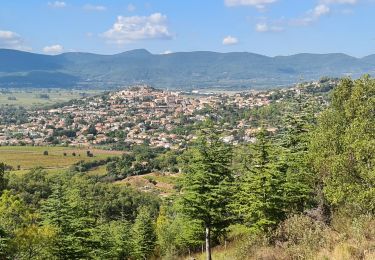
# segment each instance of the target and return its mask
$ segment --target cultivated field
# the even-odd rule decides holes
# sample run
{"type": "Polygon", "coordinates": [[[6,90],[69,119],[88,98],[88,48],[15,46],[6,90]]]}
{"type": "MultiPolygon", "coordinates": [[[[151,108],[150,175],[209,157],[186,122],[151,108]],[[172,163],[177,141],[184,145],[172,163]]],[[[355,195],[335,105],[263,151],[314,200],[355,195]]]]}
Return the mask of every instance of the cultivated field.
{"type": "Polygon", "coordinates": [[[49,105],[68,101],[73,99],[77,99],[98,94],[102,91],[96,90],[78,90],[56,89],[5,89],[0,91],[0,105],[12,105],[28,107],[49,105]]]}
{"type": "Polygon", "coordinates": [[[37,167],[41,167],[52,170],[55,169],[64,169],[81,160],[88,161],[103,159],[108,157],[121,155],[121,152],[115,151],[110,151],[91,149],[89,150],[93,153],[93,157],[88,157],[86,153],[89,149],[84,149],[65,147],[44,147],[22,146],[2,146],[0,149],[0,162],[4,162],[6,164],[11,166],[17,170],[19,165],[21,170],[26,170],[37,167]],[[48,151],[48,155],[44,155],[44,151],[48,151]],[[75,156],[72,154],[75,153],[75,156]]]}

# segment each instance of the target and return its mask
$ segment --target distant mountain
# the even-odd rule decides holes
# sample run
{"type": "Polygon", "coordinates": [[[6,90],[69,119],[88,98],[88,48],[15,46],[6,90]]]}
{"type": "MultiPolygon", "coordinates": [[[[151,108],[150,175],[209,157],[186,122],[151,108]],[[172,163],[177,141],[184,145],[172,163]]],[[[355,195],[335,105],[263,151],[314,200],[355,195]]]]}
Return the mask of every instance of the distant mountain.
{"type": "Polygon", "coordinates": [[[287,56],[269,57],[257,54],[244,52],[222,53],[203,51],[174,53],[160,55],[152,54],[146,50],[140,49],[113,55],[102,55],[87,53],[68,53],[52,56],[5,49],[0,49],[0,87],[96,87],[109,88],[140,83],[145,83],[160,88],[169,88],[188,89],[214,87],[241,88],[255,88],[274,87],[296,83],[302,79],[307,80],[316,80],[323,76],[340,77],[348,75],[356,78],[364,73],[375,74],[375,54],[362,58],[357,58],[338,53],[328,54],[310,54],[306,53],[287,56]]]}

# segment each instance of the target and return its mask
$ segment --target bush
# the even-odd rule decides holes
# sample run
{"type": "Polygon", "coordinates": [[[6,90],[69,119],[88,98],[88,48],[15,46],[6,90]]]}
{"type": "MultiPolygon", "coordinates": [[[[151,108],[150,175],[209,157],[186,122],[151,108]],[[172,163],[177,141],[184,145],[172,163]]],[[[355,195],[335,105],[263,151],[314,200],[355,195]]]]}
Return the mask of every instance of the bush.
{"type": "Polygon", "coordinates": [[[43,155],[47,156],[48,155],[48,151],[44,151],[43,154],[43,155]]]}
{"type": "Polygon", "coordinates": [[[275,241],[288,244],[287,245],[312,244],[312,246],[321,247],[324,243],[323,234],[326,227],[322,222],[314,221],[309,217],[302,215],[295,215],[285,220],[275,231],[275,241]]]}

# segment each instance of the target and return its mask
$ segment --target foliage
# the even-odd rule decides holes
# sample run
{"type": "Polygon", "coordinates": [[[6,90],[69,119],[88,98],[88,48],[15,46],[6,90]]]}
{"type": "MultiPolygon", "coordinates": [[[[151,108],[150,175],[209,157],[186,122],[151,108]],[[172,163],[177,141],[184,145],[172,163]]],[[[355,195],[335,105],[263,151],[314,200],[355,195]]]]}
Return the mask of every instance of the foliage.
{"type": "Polygon", "coordinates": [[[281,220],[285,218],[283,194],[284,192],[282,188],[285,184],[285,165],[275,160],[275,150],[271,146],[265,135],[265,131],[261,130],[257,136],[257,140],[254,145],[250,147],[251,151],[244,165],[245,171],[243,175],[239,177],[237,184],[238,191],[236,194],[236,199],[233,206],[240,218],[249,225],[257,228],[264,229],[274,226],[281,220]]]}
{"type": "Polygon", "coordinates": [[[155,231],[154,222],[150,214],[150,212],[146,207],[141,208],[133,226],[131,236],[132,240],[131,241],[133,248],[132,255],[137,259],[146,259],[153,253],[156,242],[156,236],[155,231]]]}
{"type": "Polygon", "coordinates": [[[5,173],[6,165],[4,163],[0,163],[0,195],[2,194],[3,190],[5,190],[7,187],[8,181],[5,175],[5,173]]]}
{"type": "Polygon", "coordinates": [[[350,206],[354,212],[367,213],[374,214],[375,210],[375,166],[375,140],[374,136],[375,130],[375,80],[366,76],[357,80],[343,79],[333,93],[331,106],[320,116],[318,125],[311,138],[311,145],[309,151],[312,166],[317,174],[317,184],[322,190],[325,198],[329,204],[336,208],[344,206],[350,206]]]}
{"type": "Polygon", "coordinates": [[[182,208],[182,212],[192,219],[201,221],[206,230],[206,247],[209,255],[210,248],[211,230],[219,232],[223,231],[229,224],[231,220],[231,215],[229,209],[233,191],[233,174],[231,169],[232,159],[232,147],[222,142],[217,132],[212,127],[209,121],[208,129],[203,131],[195,146],[188,151],[184,158],[183,167],[184,172],[181,202],[182,208]]]}
{"type": "MultiPolygon", "coordinates": [[[[195,256],[205,240],[208,254],[212,245],[221,245],[215,253],[226,259],[367,259],[372,259],[374,255],[375,166],[375,80],[367,76],[357,80],[345,79],[333,91],[329,108],[315,118],[318,108],[312,103],[290,96],[286,103],[273,105],[263,109],[237,110],[233,107],[220,107],[228,112],[221,117],[210,115],[218,125],[245,117],[252,117],[255,125],[263,125],[262,118],[275,124],[281,123],[280,131],[274,135],[261,128],[249,144],[237,146],[224,142],[225,133],[214,127],[212,121],[198,122],[200,136],[181,151],[150,147],[146,144],[131,147],[120,157],[108,158],[95,152],[95,159],[80,161],[79,157],[87,159],[91,152],[77,153],[69,170],[54,173],[40,168],[8,174],[14,167],[0,163],[0,259],[145,259],[156,257],[175,259],[187,254],[195,256]],[[151,192],[141,192],[114,180],[153,171],[182,172],[174,195],[161,199],[151,192]],[[105,165],[107,169],[107,176],[103,178],[86,174],[90,169],[105,165]],[[227,249],[227,241],[231,241],[233,247],[227,249]],[[319,215],[328,215],[323,220],[319,215]]],[[[11,147],[20,158],[20,152],[37,154],[28,163],[48,165],[56,163],[56,153],[66,160],[77,150],[54,147],[48,147],[49,156],[43,156],[44,147],[11,147]]],[[[325,91],[332,86],[328,85],[319,90],[311,86],[300,91],[325,91]]],[[[9,159],[6,147],[0,149],[6,164],[9,159]]],[[[145,177],[151,182],[160,182],[156,177],[145,177]]],[[[235,135],[243,137],[243,128],[235,135]]],[[[202,113],[209,113],[211,108],[207,107],[202,113]]],[[[22,157],[15,162],[27,162],[22,157]]],[[[328,84],[331,80],[321,79],[328,84]]]]}
{"type": "Polygon", "coordinates": [[[176,205],[166,205],[161,208],[156,223],[156,227],[158,250],[163,257],[173,259],[182,254],[186,254],[196,250],[204,243],[204,235],[202,231],[202,223],[198,220],[193,220],[182,214],[176,205]]]}

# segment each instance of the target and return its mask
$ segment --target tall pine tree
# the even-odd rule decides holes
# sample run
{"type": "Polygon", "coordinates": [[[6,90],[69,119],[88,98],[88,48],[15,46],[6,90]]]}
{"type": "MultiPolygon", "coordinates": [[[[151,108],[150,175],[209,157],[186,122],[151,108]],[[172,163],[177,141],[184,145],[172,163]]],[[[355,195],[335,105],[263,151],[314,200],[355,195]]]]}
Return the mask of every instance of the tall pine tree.
{"type": "Polygon", "coordinates": [[[285,165],[274,158],[276,153],[274,145],[272,146],[266,135],[266,131],[262,128],[256,137],[256,142],[249,147],[248,156],[244,162],[244,171],[237,181],[237,191],[233,205],[235,211],[240,219],[246,224],[261,230],[265,230],[276,225],[281,220],[285,217],[283,194],[282,187],[285,181],[285,165]]]}
{"type": "Polygon", "coordinates": [[[219,135],[215,130],[211,124],[209,128],[202,133],[195,146],[188,151],[185,155],[185,160],[183,168],[184,173],[181,204],[183,212],[192,219],[201,221],[205,229],[206,251],[207,260],[211,260],[211,233],[213,229],[217,231],[223,230],[229,225],[231,217],[229,207],[232,197],[233,185],[233,176],[231,168],[232,160],[232,147],[226,144],[221,140],[219,135]]]}
{"type": "Polygon", "coordinates": [[[137,259],[147,259],[152,254],[156,244],[156,235],[155,231],[154,222],[151,216],[148,208],[143,207],[138,214],[132,229],[132,236],[131,234],[132,242],[132,248],[133,252],[132,255],[137,259]]]}
{"type": "Polygon", "coordinates": [[[0,163],[0,196],[5,189],[6,189],[8,181],[5,175],[5,165],[4,163],[0,163]]]}

